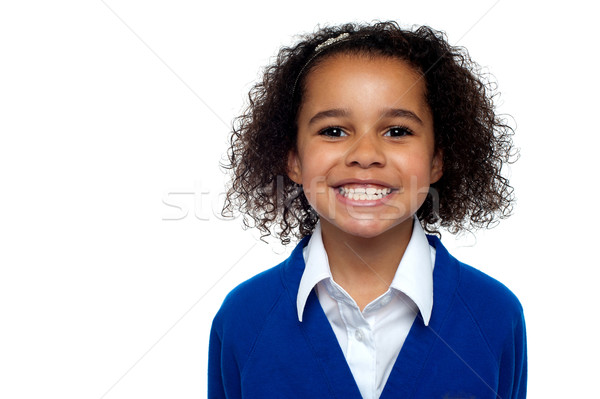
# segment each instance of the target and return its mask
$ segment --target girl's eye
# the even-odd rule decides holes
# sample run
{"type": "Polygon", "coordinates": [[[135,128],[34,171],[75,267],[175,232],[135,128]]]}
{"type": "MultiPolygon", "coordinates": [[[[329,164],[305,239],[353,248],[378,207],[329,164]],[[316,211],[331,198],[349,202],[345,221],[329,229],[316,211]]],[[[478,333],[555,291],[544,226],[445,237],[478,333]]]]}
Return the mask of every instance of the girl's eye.
{"type": "Polygon", "coordinates": [[[393,127],[386,131],[387,132],[383,135],[385,136],[396,137],[401,137],[405,136],[412,135],[412,131],[409,129],[405,127],[393,127]]]}
{"type": "Polygon", "coordinates": [[[330,137],[340,137],[347,136],[347,133],[342,130],[341,128],[337,127],[329,127],[320,131],[319,134],[322,135],[330,137]]]}

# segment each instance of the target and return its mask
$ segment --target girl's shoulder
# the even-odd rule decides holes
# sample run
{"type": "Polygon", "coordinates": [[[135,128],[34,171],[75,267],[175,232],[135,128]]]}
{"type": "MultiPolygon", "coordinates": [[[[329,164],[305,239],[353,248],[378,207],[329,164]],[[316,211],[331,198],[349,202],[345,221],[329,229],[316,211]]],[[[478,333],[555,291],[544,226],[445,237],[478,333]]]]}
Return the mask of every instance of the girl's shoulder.
{"type": "Polygon", "coordinates": [[[253,342],[260,337],[263,330],[271,322],[276,324],[285,319],[291,322],[297,315],[295,310],[298,286],[304,266],[302,251],[307,242],[306,238],[298,244],[289,257],[279,264],[241,283],[227,295],[213,321],[213,329],[223,342],[235,342],[234,345],[247,347],[244,352],[253,346],[253,342]]]}
{"type": "Polygon", "coordinates": [[[290,297],[297,293],[298,286],[304,267],[304,262],[302,252],[308,241],[309,237],[306,237],[298,243],[288,258],[277,265],[258,274],[240,284],[228,294],[223,303],[220,312],[227,312],[235,310],[251,310],[254,312],[269,312],[274,303],[278,301],[282,296],[290,297]]]}
{"type": "Polygon", "coordinates": [[[284,286],[281,279],[283,263],[264,271],[241,283],[228,293],[222,304],[216,318],[231,315],[238,318],[240,314],[246,314],[250,313],[256,316],[268,312],[275,302],[280,298],[284,291],[284,286]]]}
{"type": "MultiPolygon", "coordinates": [[[[455,312],[464,315],[460,320],[466,325],[472,326],[471,331],[478,331],[479,335],[498,365],[501,373],[506,373],[506,364],[509,364],[508,370],[521,370],[526,362],[526,329],[523,308],[518,298],[511,290],[498,280],[468,265],[459,262],[460,276],[457,291],[455,312]]],[[[478,341],[477,335],[470,335],[470,342],[478,341]]]]}
{"type": "Polygon", "coordinates": [[[439,309],[446,309],[451,319],[451,323],[476,326],[488,343],[497,348],[492,342],[502,345],[510,336],[523,335],[525,330],[523,308],[517,296],[505,285],[496,279],[477,269],[458,260],[448,253],[437,237],[429,237],[430,242],[436,249],[436,263],[434,271],[434,314],[436,305],[439,309]]]}
{"type": "Polygon", "coordinates": [[[306,238],[298,244],[289,257],[279,264],[254,276],[235,287],[226,297],[214,320],[214,324],[230,328],[246,328],[253,325],[259,327],[275,312],[284,313],[295,306],[295,295],[297,295],[298,286],[304,267],[302,251],[307,242],[306,238]]]}
{"type": "Polygon", "coordinates": [[[436,265],[437,273],[434,269],[434,276],[438,273],[438,277],[434,281],[434,286],[442,286],[444,291],[453,291],[466,306],[476,313],[496,312],[507,312],[519,316],[523,311],[521,304],[515,294],[501,282],[478,269],[458,260],[450,254],[437,237],[433,236],[428,236],[429,243],[436,249],[436,265]],[[438,270],[438,261],[440,265],[438,270]]]}
{"type": "Polygon", "coordinates": [[[498,315],[501,313],[519,317],[523,312],[522,306],[516,295],[505,285],[501,282],[481,271],[465,263],[459,262],[460,272],[460,278],[458,286],[458,293],[462,300],[475,312],[488,314],[492,311],[498,315]]]}
{"type": "Polygon", "coordinates": [[[501,282],[479,270],[463,263],[459,262],[460,277],[457,287],[455,312],[464,316],[460,319],[467,325],[471,325],[480,335],[499,365],[511,352],[520,356],[525,353],[526,332],[524,315],[522,306],[516,295],[501,282]]]}

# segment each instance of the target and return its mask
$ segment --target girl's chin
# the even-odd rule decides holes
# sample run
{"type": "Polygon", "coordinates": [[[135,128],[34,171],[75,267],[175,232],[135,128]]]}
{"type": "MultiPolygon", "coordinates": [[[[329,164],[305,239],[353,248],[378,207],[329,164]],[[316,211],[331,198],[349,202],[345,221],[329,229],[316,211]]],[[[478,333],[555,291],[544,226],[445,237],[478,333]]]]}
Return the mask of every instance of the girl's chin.
{"type": "MultiPolygon", "coordinates": [[[[401,223],[397,223],[397,221],[387,220],[355,220],[349,223],[340,223],[335,221],[328,221],[327,223],[332,225],[333,229],[338,231],[343,234],[358,238],[368,239],[377,237],[383,234],[397,229],[401,223]]],[[[412,218],[409,218],[409,219],[412,227],[412,218]]]]}

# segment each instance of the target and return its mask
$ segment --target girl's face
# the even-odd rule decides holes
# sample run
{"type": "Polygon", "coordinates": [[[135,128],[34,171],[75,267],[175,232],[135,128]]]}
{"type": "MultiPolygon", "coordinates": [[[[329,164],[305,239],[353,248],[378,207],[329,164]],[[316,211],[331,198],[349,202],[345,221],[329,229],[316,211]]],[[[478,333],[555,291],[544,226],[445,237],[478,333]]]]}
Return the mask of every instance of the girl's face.
{"type": "Polygon", "coordinates": [[[394,229],[404,229],[412,225],[412,217],[425,200],[431,183],[436,182],[442,176],[442,153],[434,151],[434,135],[432,115],[425,99],[425,82],[418,72],[402,60],[383,57],[370,58],[358,55],[340,54],[328,58],[314,68],[306,78],[306,89],[298,117],[298,131],[297,148],[288,155],[288,175],[295,183],[302,184],[308,201],[320,216],[324,231],[335,231],[358,237],[371,238],[394,229]]]}

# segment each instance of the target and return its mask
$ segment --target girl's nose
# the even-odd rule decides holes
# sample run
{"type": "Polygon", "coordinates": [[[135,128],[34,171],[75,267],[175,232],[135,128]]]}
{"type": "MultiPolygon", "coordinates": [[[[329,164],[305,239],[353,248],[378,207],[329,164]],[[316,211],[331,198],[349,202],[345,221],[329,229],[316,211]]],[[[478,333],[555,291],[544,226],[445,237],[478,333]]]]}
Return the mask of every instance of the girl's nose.
{"type": "Polygon", "coordinates": [[[385,156],[381,147],[381,144],[378,139],[377,135],[367,132],[359,136],[352,142],[350,147],[347,151],[345,159],[348,166],[358,166],[362,168],[377,167],[382,167],[385,163],[385,156]]]}

